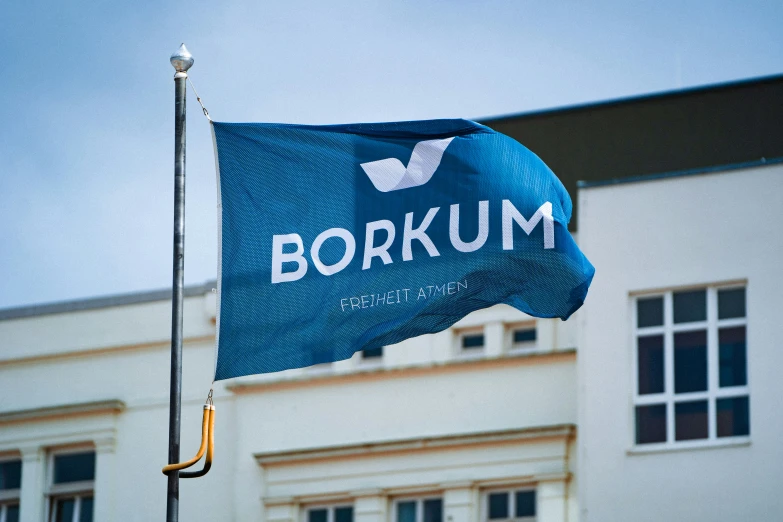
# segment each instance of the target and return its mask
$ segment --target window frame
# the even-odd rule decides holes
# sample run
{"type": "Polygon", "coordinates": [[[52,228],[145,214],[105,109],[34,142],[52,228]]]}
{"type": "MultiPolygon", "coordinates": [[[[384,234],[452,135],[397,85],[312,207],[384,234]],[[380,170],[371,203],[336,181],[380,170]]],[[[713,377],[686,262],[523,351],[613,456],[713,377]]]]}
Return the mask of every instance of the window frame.
{"type": "Polygon", "coordinates": [[[7,522],[7,511],[10,506],[16,506],[18,510],[20,504],[19,499],[10,498],[6,500],[0,500],[0,522],[7,522]]]}
{"type": "Polygon", "coordinates": [[[55,522],[57,515],[57,501],[64,499],[73,498],[75,502],[73,517],[71,522],[78,522],[80,518],[83,499],[89,497],[93,498],[93,511],[95,504],[95,475],[92,480],[78,481],[60,484],[54,484],[55,468],[55,457],[64,455],[86,453],[91,452],[95,454],[96,464],[95,474],[97,474],[97,452],[95,447],[90,445],[81,445],[50,449],[47,455],[46,488],[45,494],[46,500],[46,521],[55,522]]]}
{"type": "Polygon", "coordinates": [[[653,450],[682,449],[728,445],[750,442],[750,435],[739,435],[723,437],[717,437],[717,400],[751,396],[749,361],[747,290],[747,282],[682,287],[647,293],[633,294],[631,300],[632,340],[632,396],[630,418],[630,441],[634,452],[653,450]],[[674,334],[694,331],[707,331],[707,391],[675,393],[674,334]],[[720,388],[719,377],[720,366],[719,355],[719,329],[745,326],[746,336],[746,385],[720,388]],[[663,335],[664,389],[662,393],[639,394],[639,367],[638,338],[657,335],[663,335]],[[675,405],[679,403],[707,400],[708,437],[702,439],[676,440],[675,423],[675,405]],[[636,407],[649,406],[666,405],[666,438],[665,442],[638,443],[636,435],[636,407]],[[673,293],[704,290],[706,294],[706,320],[674,324],[673,293]],[[740,318],[718,319],[718,291],[744,288],[746,303],[745,316],[740,318]],[[663,325],[657,326],[638,327],[637,301],[656,297],[663,297],[663,325]]]}
{"type": "Polygon", "coordinates": [[[303,505],[301,511],[301,522],[309,522],[309,518],[308,513],[312,510],[318,510],[325,509],[327,512],[327,522],[335,522],[335,510],[339,508],[350,507],[353,511],[352,517],[354,522],[356,517],[355,504],[354,500],[347,500],[345,501],[340,501],[328,503],[316,503],[303,505]]]}
{"type": "Polygon", "coordinates": [[[442,522],[446,521],[444,495],[441,493],[433,493],[431,494],[422,494],[410,496],[404,496],[394,497],[392,500],[392,508],[391,513],[392,517],[391,522],[398,522],[398,504],[405,502],[416,502],[416,509],[415,522],[424,522],[424,502],[430,500],[441,500],[441,506],[442,522]]]}
{"type": "Polygon", "coordinates": [[[483,324],[478,326],[460,328],[455,331],[455,349],[456,357],[461,359],[482,358],[486,356],[487,342],[487,337],[485,327],[483,324]],[[480,334],[483,338],[483,344],[479,347],[463,348],[463,339],[466,337],[476,336],[480,334]]]}
{"type": "MultiPolygon", "coordinates": [[[[12,489],[4,489],[0,490],[0,522],[6,522],[7,514],[7,510],[9,506],[20,506],[21,500],[21,482],[20,487],[12,489]]],[[[15,462],[20,462],[21,467],[22,460],[20,456],[12,454],[8,455],[0,456],[0,463],[15,462]]]]}
{"type": "Polygon", "coordinates": [[[539,350],[539,322],[535,320],[526,321],[507,324],[505,329],[506,333],[506,340],[505,344],[508,348],[507,350],[509,354],[533,353],[539,350]],[[514,343],[514,333],[518,330],[531,330],[535,331],[535,340],[526,342],[514,343]]]}
{"type": "Polygon", "coordinates": [[[371,366],[383,366],[386,352],[386,345],[379,348],[381,349],[380,355],[368,357],[365,356],[365,350],[358,351],[359,356],[358,359],[359,364],[364,367],[371,366]]]}
{"type": "Polygon", "coordinates": [[[537,493],[538,489],[535,484],[526,484],[528,485],[506,486],[492,487],[481,491],[480,513],[479,522],[536,522],[538,519],[538,497],[537,493]],[[507,493],[509,497],[508,503],[509,517],[502,519],[489,519],[489,496],[496,493],[507,493]],[[535,503],[536,513],[533,517],[516,517],[516,492],[527,492],[532,491],[535,495],[536,499],[535,503]]]}

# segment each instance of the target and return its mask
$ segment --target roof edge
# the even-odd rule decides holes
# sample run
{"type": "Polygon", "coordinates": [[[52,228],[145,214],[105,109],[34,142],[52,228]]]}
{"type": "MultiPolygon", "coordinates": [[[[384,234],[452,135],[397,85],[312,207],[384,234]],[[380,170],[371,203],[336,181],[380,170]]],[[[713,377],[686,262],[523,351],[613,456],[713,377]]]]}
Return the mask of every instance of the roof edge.
{"type": "MultiPolygon", "coordinates": [[[[0,309],[0,321],[5,320],[25,318],[46,315],[78,311],[83,311],[160,301],[171,299],[172,295],[172,289],[155,290],[104,296],[89,298],[0,309]]],[[[217,285],[215,281],[208,281],[202,284],[186,286],[184,290],[184,297],[191,297],[205,294],[217,285]]]]}
{"type": "Polygon", "coordinates": [[[680,89],[660,91],[643,94],[624,96],[593,102],[576,103],[576,104],[524,111],[508,114],[475,118],[474,121],[486,125],[494,123],[504,122],[516,119],[551,115],[561,113],[574,112],[660,99],[671,98],[696,94],[713,91],[717,91],[783,81],[783,74],[774,74],[747,79],[732,80],[716,83],[699,85],[680,89]]]}
{"type": "Polygon", "coordinates": [[[616,178],[607,180],[593,181],[577,181],[577,188],[581,189],[651,181],[671,178],[684,177],[696,175],[730,171],[749,168],[774,165],[783,163],[783,157],[779,157],[768,159],[763,157],[758,160],[731,164],[727,164],[704,167],[659,173],[623,178],[616,178]]]}

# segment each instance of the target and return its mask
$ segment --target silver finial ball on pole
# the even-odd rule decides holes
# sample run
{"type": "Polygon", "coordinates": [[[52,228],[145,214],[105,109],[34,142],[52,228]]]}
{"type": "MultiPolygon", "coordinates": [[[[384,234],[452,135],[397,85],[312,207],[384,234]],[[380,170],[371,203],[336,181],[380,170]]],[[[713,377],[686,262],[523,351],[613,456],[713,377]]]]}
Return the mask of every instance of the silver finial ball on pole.
{"type": "Polygon", "coordinates": [[[187,49],[184,43],[170,56],[170,62],[177,72],[185,72],[194,64],[194,60],[191,54],[187,49]]]}

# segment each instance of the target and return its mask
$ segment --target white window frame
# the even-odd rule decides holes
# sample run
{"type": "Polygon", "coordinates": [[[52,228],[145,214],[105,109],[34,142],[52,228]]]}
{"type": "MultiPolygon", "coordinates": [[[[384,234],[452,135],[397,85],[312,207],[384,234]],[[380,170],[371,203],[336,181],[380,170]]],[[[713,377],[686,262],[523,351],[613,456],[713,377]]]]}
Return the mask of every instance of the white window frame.
{"type": "Polygon", "coordinates": [[[406,502],[416,502],[416,509],[415,522],[423,522],[424,518],[424,502],[428,500],[440,500],[442,504],[442,514],[443,522],[446,520],[445,511],[445,504],[443,494],[435,493],[428,495],[422,495],[397,497],[393,499],[392,522],[398,522],[398,504],[406,502]]]}
{"type": "Polygon", "coordinates": [[[484,325],[471,327],[461,328],[454,330],[455,346],[455,353],[457,357],[462,359],[481,358],[485,357],[487,346],[487,337],[484,325]],[[482,335],[484,339],[484,343],[481,347],[467,348],[463,348],[463,338],[476,335],[482,335]]]}
{"type": "Polygon", "coordinates": [[[96,456],[96,469],[97,467],[97,453],[95,447],[84,445],[65,448],[57,448],[50,451],[47,456],[47,481],[46,500],[47,511],[46,521],[55,522],[57,515],[56,506],[59,499],[73,498],[75,502],[74,512],[72,522],[78,522],[80,518],[80,513],[83,497],[93,497],[93,510],[95,505],[95,479],[87,481],[72,482],[63,484],[54,484],[55,465],[55,456],[93,452],[96,456]]]}
{"type": "Polygon", "coordinates": [[[18,498],[16,499],[11,498],[6,500],[0,500],[0,522],[6,522],[7,518],[7,510],[9,506],[13,505],[19,507],[20,503],[18,498]]]}
{"type": "Polygon", "coordinates": [[[747,310],[747,283],[721,285],[702,285],[634,295],[632,301],[633,338],[632,342],[633,386],[633,403],[631,409],[631,446],[634,451],[654,451],[668,449],[683,449],[748,443],[751,435],[717,437],[717,421],[716,400],[723,398],[748,397],[750,401],[749,347],[747,340],[748,315],[747,310]],[[674,333],[707,330],[707,391],[675,394],[674,389],[674,333]],[[746,386],[719,387],[719,350],[718,329],[740,326],[746,327],[746,386]],[[664,393],[639,395],[638,354],[638,338],[663,334],[664,340],[664,393]],[[703,439],[675,441],[675,403],[707,400],[708,437],[703,439]],[[658,443],[636,443],[636,406],[662,405],[666,405],[666,441],[658,443]],[[680,323],[673,323],[673,293],[706,290],[707,321],[680,323]],[[718,320],[718,290],[741,289],[746,290],[746,317],[718,320]],[[655,297],[663,297],[663,326],[641,327],[637,326],[637,301],[655,297]]]}
{"type": "Polygon", "coordinates": [[[355,505],[353,501],[346,501],[342,502],[336,502],[325,504],[313,504],[305,505],[301,511],[301,522],[309,522],[308,512],[312,510],[320,510],[325,509],[327,512],[327,522],[335,522],[335,510],[339,508],[349,507],[353,508],[353,518],[355,522],[356,514],[355,505]]]}
{"type": "MultiPolygon", "coordinates": [[[[15,489],[10,489],[0,490],[0,522],[6,522],[7,512],[8,506],[13,505],[19,506],[20,504],[21,488],[17,488],[15,489]]],[[[19,461],[21,462],[21,457],[14,455],[0,457],[0,463],[19,461]]]]}
{"type": "Polygon", "coordinates": [[[508,353],[513,354],[534,352],[539,350],[539,341],[540,337],[538,327],[540,326],[538,321],[533,320],[523,322],[513,323],[506,325],[506,339],[505,344],[508,348],[508,353]],[[517,330],[532,330],[536,331],[536,339],[531,342],[514,343],[514,332],[517,330]]]}
{"type": "Polygon", "coordinates": [[[538,518],[538,511],[539,505],[536,485],[526,485],[500,487],[482,490],[481,495],[481,507],[480,522],[536,522],[538,518]],[[507,493],[509,497],[509,501],[508,509],[509,517],[505,519],[489,519],[489,495],[494,493],[507,493]],[[516,492],[524,492],[532,491],[536,496],[536,515],[532,517],[515,517],[516,509],[516,492]]]}

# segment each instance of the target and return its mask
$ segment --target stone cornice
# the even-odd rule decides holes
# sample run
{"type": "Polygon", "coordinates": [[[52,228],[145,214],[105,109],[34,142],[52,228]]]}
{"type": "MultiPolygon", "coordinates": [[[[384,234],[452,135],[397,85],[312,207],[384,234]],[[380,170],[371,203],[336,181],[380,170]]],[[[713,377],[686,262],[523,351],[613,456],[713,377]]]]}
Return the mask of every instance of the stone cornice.
{"type": "Polygon", "coordinates": [[[284,378],[277,380],[246,380],[226,385],[226,389],[236,394],[256,393],[312,386],[343,384],[371,380],[402,378],[409,378],[421,375],[491,369],[497,367],[518,366],[575,360],[576,348],[551,351],[514,354],[507,354],[501,357],[487,358],[458,358],[416,366],[406,366],[394,367],[374,366],[367,368],[360,368],[347,372],[327,372],[316,374],[305,374],[290,378],[284,378]]]}
{"type": "Polygon", "coordinates": [[[561,424],[559,425],[466,434],[429,437],[391,441],[376,442],[289,451],[259,453],[254,456],[259,465],[265,466],[274,465],[299,464],[308,461],[352,458],[402,452],[428,451],[458,447],[509,443],[547,439],[561,440],[565,443],[574,438],[576,433],[576,426],[572,424],[561,424]]]}
{"type": "MultiPolygon", "coordinates": [[[[0,358],[0,367],[9,365],[26,364],[63,359],[98,356],[110,353],[114,353],[128,351],[136,351],[150,349],[157,349],[168,348],[170,345],[170,339],[159,339],[161,340],[147,342],[86,348],[71,349],[62,351],[47,353],[43,353],[30,356],[22,357],[17,356],[5,359],[0,358]]],[[[183,339],[183,345],[186,347],[193,344],[210,343],[214,343],[215,336],[211,334],[202,336],[191,336],[183,339]]]]}
{"type": "Polygon", "coordinates": [[[116,414],[122,412],[125,408],[125,404],[121,401],[117,399],[101,401],[61,405],[30,409],[0,412],[0,425],[13,423],[42,421],[65,417],[116,414]]]}

